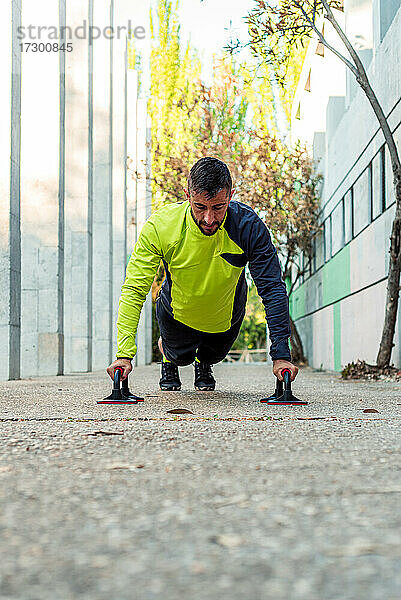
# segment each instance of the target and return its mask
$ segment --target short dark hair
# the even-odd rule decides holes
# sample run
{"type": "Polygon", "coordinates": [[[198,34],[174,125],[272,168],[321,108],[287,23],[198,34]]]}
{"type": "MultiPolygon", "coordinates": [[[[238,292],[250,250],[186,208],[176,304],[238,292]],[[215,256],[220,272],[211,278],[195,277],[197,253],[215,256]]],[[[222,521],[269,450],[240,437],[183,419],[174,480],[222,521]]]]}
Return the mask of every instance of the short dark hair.
{"type": "Polygon", "coordinates": [[[196,162],[191,169],[188,179],[188,190],[190,194],[207,192],[207,199],[211,199],[216,196],[219,191],[226,188],[228,196],[231,192],[232,188],[232,180],[230,172],[226,164],[217,158],[209,157],[204,157],[196,162]]]}

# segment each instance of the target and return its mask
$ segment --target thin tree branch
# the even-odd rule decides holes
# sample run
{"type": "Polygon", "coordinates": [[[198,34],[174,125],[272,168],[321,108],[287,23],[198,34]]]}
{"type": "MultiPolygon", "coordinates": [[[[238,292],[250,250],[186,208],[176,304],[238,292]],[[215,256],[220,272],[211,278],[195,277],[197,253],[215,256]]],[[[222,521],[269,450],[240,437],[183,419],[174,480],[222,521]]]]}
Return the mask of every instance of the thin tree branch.
{"type": "MultiPolygon", "coordinates": [[[[313,29],[319,38],[323,45],[331,51],[346,64],[347,67],[353,72],[356,77],[358,76],[358,71],[355,67],[349,60],[333,47],[328,43],[322,34],[311,19],[302,6],[300,2],[294,2],[296,6],[300,9],[308,23],[313,29]]],[[[325,6],[326,7],[324,0],[322,0],[325,6]]]]}

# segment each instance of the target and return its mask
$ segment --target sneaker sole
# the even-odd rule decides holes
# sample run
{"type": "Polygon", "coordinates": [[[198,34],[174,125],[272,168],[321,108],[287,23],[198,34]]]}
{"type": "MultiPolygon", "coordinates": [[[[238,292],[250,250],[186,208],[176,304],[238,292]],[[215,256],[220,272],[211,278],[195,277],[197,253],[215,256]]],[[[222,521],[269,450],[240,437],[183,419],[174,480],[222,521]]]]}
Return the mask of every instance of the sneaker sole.
{"type": "Polygon", "coordinates": [[[215,386],[204,386],[202,387],[194,386],[196,390],[201,391],[213,391],[215,390],[215,386]]]}
{"type": "Polygon", "coordinates": [[[159,386],[162,392],[163,391],[179,391],[181,390],[181,386],[167,387],[165,387],[159,386]]]}

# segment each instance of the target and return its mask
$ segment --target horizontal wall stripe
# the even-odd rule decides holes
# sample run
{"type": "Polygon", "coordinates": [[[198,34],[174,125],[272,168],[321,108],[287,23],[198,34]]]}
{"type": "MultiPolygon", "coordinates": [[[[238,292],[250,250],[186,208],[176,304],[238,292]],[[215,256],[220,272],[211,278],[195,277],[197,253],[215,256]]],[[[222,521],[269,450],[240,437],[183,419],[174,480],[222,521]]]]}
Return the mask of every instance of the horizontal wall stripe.
{"type": "Polygon", "coordinates": [[[336,302],[339,296],[344,297],[350,294],[351,289],[350,278],[350,245],[348,245],[337,253],[336,256],[327,263],[327,267],[323,271],[323,305],[329,305],[336,302]]]}
{"type": "MultiPolygon", "coordinates": [[[[312,274],[305,275],[303,281],[295,290],[299,289],[305,284],[313,277],[323,269],[341,252],[346,248],[350,246],[350,244],[369,228],[369,227],[389,211],[397,203],[394,201],[386,207],[386,209],[377,216],[369,223],[365,226],[355,235],[339,250],[325,262],[316,269],[314,270],[312,274]]],[[[388,240],[390,240],[390,231],[388,240]]],[[[329,219],[329,215],[325,220],[329,219]]],[[[389,246],[390,249],[390,243],[389,246]]]]}
{"type": "Polygon", "coordinates": [[[358,294],[387,280],[387,276],[386,276],[378,280],[353,292],[351,292],[333,301],[323,305],[318,308],[303,315],[294,320],[293,318],[294,322],[310,316],[326,308],[342,301],[347,298],[358,294]]]}

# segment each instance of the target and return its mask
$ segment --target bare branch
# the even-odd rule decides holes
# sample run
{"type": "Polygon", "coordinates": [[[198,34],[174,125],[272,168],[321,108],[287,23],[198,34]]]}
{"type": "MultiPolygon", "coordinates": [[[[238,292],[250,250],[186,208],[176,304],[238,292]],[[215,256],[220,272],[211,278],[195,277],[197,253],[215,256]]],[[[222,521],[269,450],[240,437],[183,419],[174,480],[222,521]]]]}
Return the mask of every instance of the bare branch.
{"type": "MultiPolygon", "coordinates": [[[[319,38],[323,45],[326,47],[345,63],[348,68],[353,72],[356,77],[358,76],[358,71],[352,63],[344,56],[332,46],[327,42],[325,38],[316,26],[304,9],[300,2],[294,2],[296,6],[300,9],[303,14],[305,18],[319,38]]],[[[326,9],[326,4],[324,0],[322,0],[323,4],[326,9]]]]}

